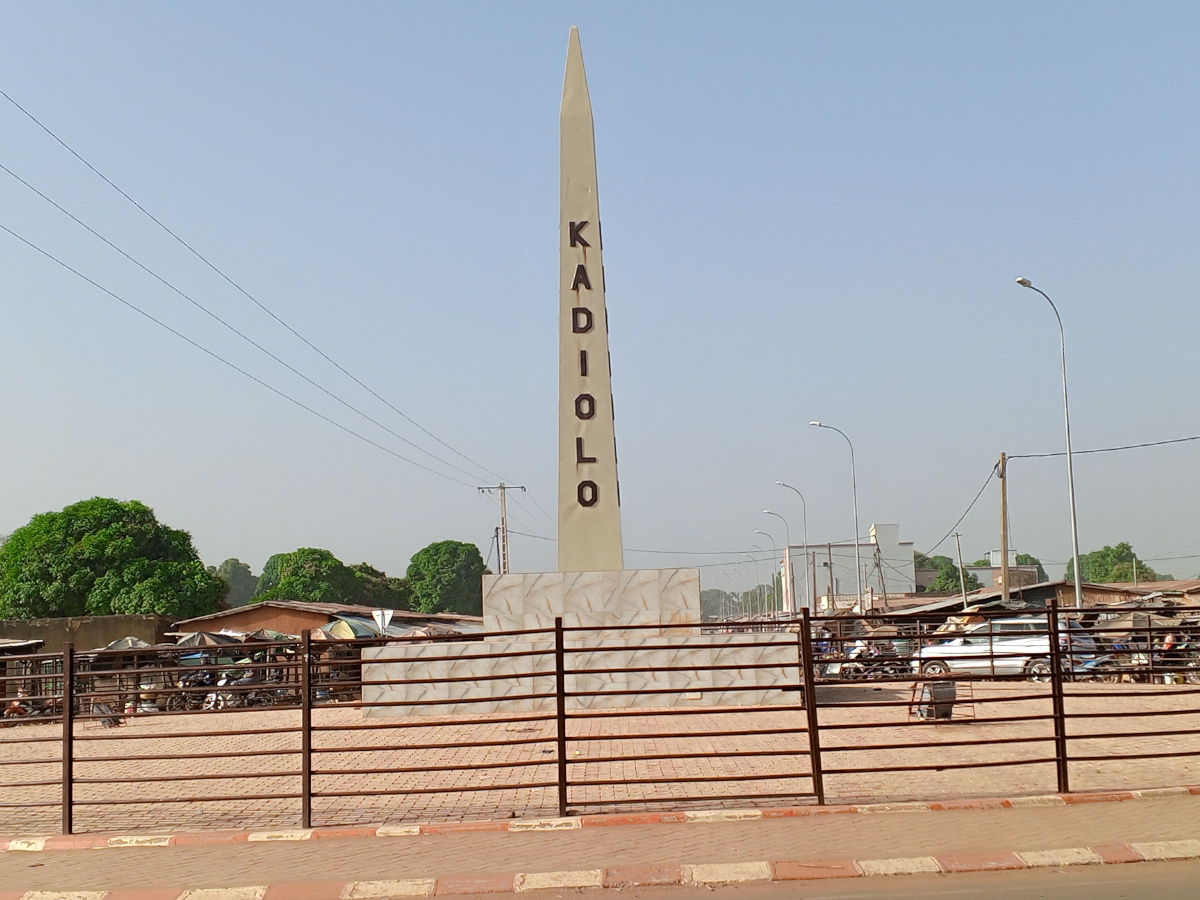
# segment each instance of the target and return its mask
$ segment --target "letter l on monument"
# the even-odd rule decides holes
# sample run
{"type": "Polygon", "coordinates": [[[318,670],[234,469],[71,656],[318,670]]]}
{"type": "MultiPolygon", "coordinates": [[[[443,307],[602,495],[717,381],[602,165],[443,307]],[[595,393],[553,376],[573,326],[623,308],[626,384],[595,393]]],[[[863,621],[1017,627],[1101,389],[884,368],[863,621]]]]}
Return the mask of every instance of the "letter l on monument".
{"type": "Polygon", "coordinates": [[[560,337],[558,571],[620,571],[623,566],[611,380],[592,113],[577,28],[571,26],[560,116],[560,337]],[[587,394],[592,400],[587,418],[577,414],[577,398],[587,394]],[[581,320],[594,327],[578,328],[581,320]]]}

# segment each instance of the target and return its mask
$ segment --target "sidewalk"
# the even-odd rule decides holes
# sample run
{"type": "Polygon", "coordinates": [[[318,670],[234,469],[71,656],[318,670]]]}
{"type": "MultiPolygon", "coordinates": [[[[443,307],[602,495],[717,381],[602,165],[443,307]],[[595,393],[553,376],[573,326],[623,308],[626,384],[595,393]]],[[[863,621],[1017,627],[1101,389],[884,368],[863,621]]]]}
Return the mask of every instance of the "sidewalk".
{"type": "MultiPolygon", "coordinates": [[[[544,823],[545,830],[475,831],[371,837],[338,837],[333,834],[277,833],[274,840],[231,840],[226,843],[29,852],[12,849],[0,855],[0,900],[15,900],[30,891],[46,891],[44,899],[86,890],[88,900],[101,900],[105,892],[142,891],[141,900],[172,900],[189,889],[188,900],[311,900],[494,892],[559,887],[597,887],[639,883],[692,884],[1028,867],[1200,856],[1200,797],[1188,795],[1117,802],[1061,803],[1005,808],[805,815],[792,817],[580,828],[570,819],[544,823]],[[196,890],[243,887],[248,891],[196,890]]],[[[726,810],[714,815],[729,818],[737,813],[726,810]]]]}

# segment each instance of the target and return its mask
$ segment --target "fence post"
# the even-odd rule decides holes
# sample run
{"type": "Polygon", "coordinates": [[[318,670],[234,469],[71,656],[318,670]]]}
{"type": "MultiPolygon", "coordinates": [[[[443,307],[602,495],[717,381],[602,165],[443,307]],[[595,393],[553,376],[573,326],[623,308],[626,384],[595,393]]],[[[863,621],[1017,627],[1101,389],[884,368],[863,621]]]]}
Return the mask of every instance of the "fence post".
{"type": "Polygon", "coordinates": [[[556,728],[557,746],[557,764],[559,815],[563,817],[567,816],[568,788],[566,722],[565,687],[565,646],[562,616],[557,616],[555,620],[555,660],[557,724],[556,728]]]}
{"type": "Polygon", "coordinates": [[[301,637],[301,653],[299,677],[301,700],[301,774],[302,828],[312,828],[311,803],[312,773],[312,727],[311,718],[312,708],[311,685],[311,631],[304,628],[301,637]]]}
{"type": "Polygon", "coordinates": [[[1057,591],[1052,596],[1048,618],[1050,629],[1050,648],[1052,703],[1057,781],[1057,786],[1060,793],[1069,793],[1068,747],[1067,743],[1061,648],[1059,642],[1059,613],[1057,591]]]}
{"type": "Polygon", "coordinates": [[[825,803],[817,702],[816,693],[816,675],[812,649],[812,639],[810,610],[806,607],[801,610],[799,642],[803,697],[806,714],[811,775],[817,804],[821,806],[825,803]]]}
{"type": "Polygon", "coordinates": [[[74,695],[73,685],[74,673],[74,651],[72,642],[65,642],[62,659],[62,688],[61,693],[62,709],[62,794],[61,798],[62,816],[61,828],[64,835],[73,834],[73,759],[74,695]]]}

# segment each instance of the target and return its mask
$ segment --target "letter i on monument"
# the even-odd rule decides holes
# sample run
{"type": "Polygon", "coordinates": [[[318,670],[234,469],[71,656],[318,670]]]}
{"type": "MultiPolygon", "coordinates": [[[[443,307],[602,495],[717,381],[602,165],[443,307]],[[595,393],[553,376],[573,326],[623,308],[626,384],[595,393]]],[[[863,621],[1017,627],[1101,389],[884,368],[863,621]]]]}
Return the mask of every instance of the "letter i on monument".
{"type": "Polygon", "coordinates": [[[623,568],[613,410],[592,115],[577,27],[571,26],[560,118],[560,341],[558,571],[618,571],[623,568]]]}

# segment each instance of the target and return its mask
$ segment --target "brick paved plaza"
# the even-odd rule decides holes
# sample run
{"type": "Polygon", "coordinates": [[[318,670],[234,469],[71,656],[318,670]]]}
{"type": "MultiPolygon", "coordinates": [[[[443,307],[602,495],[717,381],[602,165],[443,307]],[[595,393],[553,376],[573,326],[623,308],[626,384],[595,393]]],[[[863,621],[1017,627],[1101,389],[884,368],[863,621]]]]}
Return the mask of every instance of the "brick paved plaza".
{"type": "MultiPolygon", "coordinates": [[[[75,748],[76,831],[244,828],[299,825],[299,709],[131,717],[119,729],[78,721],[75,748]],[[198,753],[214,754],[206,759],[171,758],[198,753]],[[220,734],[251,729],[250,735],[220,734]],[[202,798],[187,804],[172,798],[202,798]]],[[[557,816],[555,721],[498,722],[493,715],[451,726],[438,717],[364,720],[354,707],[318,707],[312,714],[316,728],[370,724],[369,730],[316,730],[314,757],[314,777],[315,794],[347,793],[313,798],[313,824],[362,824],[557,816]],[[519,783],[548,786],[474,790],[481,787],[519,783]],[[414,745],[461,744],[468,746],[409,749],[414,745]],[[386,767],[416,771],[383,773],[386,767]]],[[[974,720],[1050,715],[1049,684],[1010,682],[975,684],[973,705],[960,701],[953,722],[935,725],[909,716],[910,685],[901,683],[830,686],[819,690],[826,801],[833,803],[1046,793],[1056,790],[1054,762],[1020,762],[1054,757],[1051,720],[985,723],[974,720]],[[907,766],[915,769],[895,772],[843,771],[907,766]],[[879,746],[918,743],[912,750],[879,746]],[[860,706],[867,702],[889,702],[895,706],[860,706]],[[957,770],[953,765],[995,763],[957,770]]],[[[803,711],[743,710],[571,719],[568,752],[571,781],[607,781],[615,784],[571,787],[570,800],[575,813],[812,803],[803,711]],[[771,734],[704,737],[698,733],[751,730],[771,734]],[[667,760],[634,760],[631,756],[670,756],[667,760]],[[767,795],[756,801],[736,797],[751,793],[767,795]],[[708,759],[682,756],[698,752],[713,753],[708,759]]],[[[1068,733],[1072,758],[1119,754],[1146,758],[1071,762],[1071,790],[1136,789],[1200,782],[1200,689],[1171,685],[1107,685],[1067,684],[1068,733]],[[1115,712],[1141,713],[1136,718],[1109,718],[1115,712]],[[1122,734],[1126,737],[1086,738],[1093,734],[1122,734]]],[[[0,766],[0,803],[48,803],[44,806],[0,807],[0,833],[45,833],[58,831],[61,770],[58,741],[28,742],[61,735],[59,724],[24,724],[0,729],[0,763],[30,759],[28,764],[0,766]],[[15,781],[42,781],[34,787],[4,787],[15,781]]]]}

